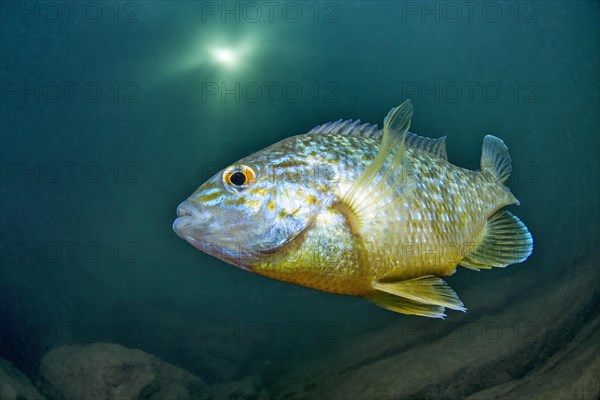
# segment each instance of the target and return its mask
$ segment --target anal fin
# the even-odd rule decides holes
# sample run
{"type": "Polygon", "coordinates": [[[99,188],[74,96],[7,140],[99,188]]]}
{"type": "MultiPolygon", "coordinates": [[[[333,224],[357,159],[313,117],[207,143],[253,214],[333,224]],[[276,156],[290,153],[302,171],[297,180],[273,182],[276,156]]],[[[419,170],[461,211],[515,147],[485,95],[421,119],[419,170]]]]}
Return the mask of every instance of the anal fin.
{"type": "Polygon", "coordinates": [[[452,288],[446,284],[444,280],[434,276],[424,276],[408,280],[394,281],[376,281],[372,283],[372,287],[377,290],[380,301],[378,302],[370,298],[370,300],[381,306],[396,312],[442,318],[443,314],[444,308],[448,308],[460,311],[466,311],[462,302],[452,288]],[[384,292],[387,296],[380,294],[384,292]],[[387,305],[379,304],[383,302],[387,305]]]}
{"type": "Polygon", "coordinates": [[[377,291],[365,297],[366,299],[383,308],[402,314],[422,316],[433,318],[438,318],[445,319],[444,307],[436,305],[426,304],[401,297],[388,293],[380,291],[377,291]]]}
{"type": "Polygon", "coordinates": [[[526,260],[533,251],[533,240],[531,235],[526,226],[515,216],[511,213],[505,210],[501,210],[492,217],[487,224],[481,241],[475,249],[464,257],[459,264],[467,268],[476,270],[483,269],[490,269],[493,267],[505,267],[511,264],[518,263],[526,260]]]}

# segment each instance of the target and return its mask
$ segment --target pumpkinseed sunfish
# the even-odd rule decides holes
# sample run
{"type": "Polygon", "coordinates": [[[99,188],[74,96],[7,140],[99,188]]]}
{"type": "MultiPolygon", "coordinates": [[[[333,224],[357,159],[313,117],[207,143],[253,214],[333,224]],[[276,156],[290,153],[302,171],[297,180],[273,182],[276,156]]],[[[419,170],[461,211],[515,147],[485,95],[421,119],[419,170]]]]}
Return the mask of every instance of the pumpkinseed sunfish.
{"type": "Polygon", "coordinates": [[[452,275],[459,265],[474,270],[502,267],[526,260],[533,250],[533,240],[526,226],[515,216],[501,207],[518,202],[505,184],[511,172],[511,158],[502,139],[487,134],[483,141],[480,171],[465,170],[446,161],[445,137],[433,139],[418,136],[408,131],[413,113],[412,103],[408,100],[389,112],[380,131],[377,126],[350,120],[331,122],[316,127],[307,133],[285,139],[236,162],[210,178],[179,206],[173,228],[176,233],[195,247],[228,263],[264,276],[332,293],[363,297],[382,307],[400,313],[443,318],[445,308],[466,311],[456,293],[440,277],[452,275]]]}

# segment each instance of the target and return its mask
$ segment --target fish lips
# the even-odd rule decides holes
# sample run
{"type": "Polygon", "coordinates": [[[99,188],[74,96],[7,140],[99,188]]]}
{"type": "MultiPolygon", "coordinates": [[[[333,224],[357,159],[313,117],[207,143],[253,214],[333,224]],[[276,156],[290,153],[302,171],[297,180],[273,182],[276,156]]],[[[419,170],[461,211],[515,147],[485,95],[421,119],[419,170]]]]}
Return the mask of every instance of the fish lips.
{"type": "Polygon", "coordinates": [[[239,243],[227,243],[216,241],[212,241],[204,236],[202,230],[198,228],[198,220],[196,216],[190,214],[182,215],[177,209],[180,216],[173,222],[173,229],[176,234],[197,249],[201,251],[242,269],[252,272],[251,264],[257,258],[243,248],[239,243]]]}

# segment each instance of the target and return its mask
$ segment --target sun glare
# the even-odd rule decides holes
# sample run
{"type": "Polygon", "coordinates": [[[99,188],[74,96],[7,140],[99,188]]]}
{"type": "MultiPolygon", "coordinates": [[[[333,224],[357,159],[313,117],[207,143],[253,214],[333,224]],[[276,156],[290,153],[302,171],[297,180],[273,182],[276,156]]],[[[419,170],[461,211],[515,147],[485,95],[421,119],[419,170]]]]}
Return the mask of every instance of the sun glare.
{"type": "Polygon", "coordinates": [[[222,64],[230,67],[236,64],[236,60],[237,58],[235,54],[231,49],[227,48],[221,48],[213,50],[213,56],[216,61],[222,64]]]}

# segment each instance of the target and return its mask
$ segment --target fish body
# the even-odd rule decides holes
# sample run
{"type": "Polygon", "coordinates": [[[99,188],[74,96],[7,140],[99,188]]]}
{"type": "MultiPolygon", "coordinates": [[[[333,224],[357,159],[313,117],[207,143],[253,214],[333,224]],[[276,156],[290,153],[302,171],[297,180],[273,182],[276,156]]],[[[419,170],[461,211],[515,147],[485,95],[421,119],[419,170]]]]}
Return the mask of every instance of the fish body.
{"type": "Polygon", "coordinates": [[[445,309],[466,310],[456,293],[440,278],[454,273],[459,264],[474,270],[501,267],[525,260],[532,251],[533,241],[525,225],[516,217],[500,208],[518,202],[504,183],[510,174],[510,159],[505,144],[499,139],[488,135],[484,140],[481,171],[472,171],[455,166],[447,161],[444,138],[428,139],[408,132],[413,106],[408,101],[388,113],[382,129],[355,121],[339,121],[318,126],[306,134],[291,137],[243,159],[215,175],[179,206],[174,228],[177,233],[196,247],[229,263],[268,277],[328,292],[362,297],[395,312],[443,318],[445,309]]]}

